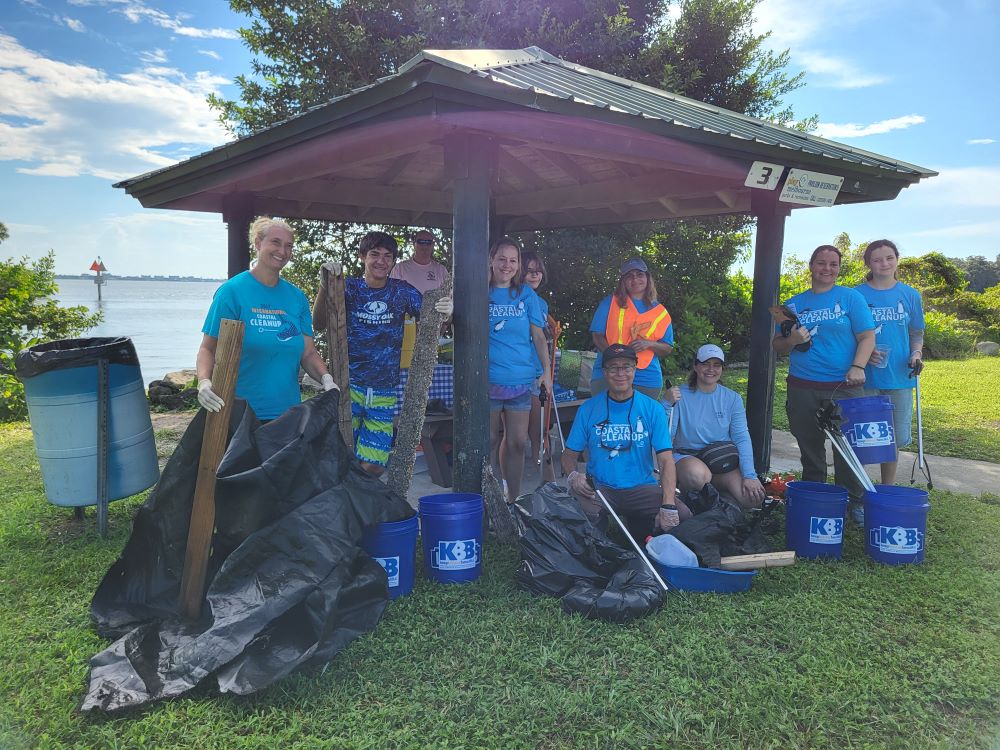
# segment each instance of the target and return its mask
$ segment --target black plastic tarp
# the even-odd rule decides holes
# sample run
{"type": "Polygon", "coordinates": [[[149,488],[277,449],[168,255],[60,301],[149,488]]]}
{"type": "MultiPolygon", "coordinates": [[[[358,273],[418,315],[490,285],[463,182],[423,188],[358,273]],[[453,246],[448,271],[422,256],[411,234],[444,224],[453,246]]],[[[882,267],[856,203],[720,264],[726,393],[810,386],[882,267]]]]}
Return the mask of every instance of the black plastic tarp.
{"type": "Polygon", "coordinates": [[[636,554],[616,544],[590,522],[575,499],[562,486],[548,482],[531,495],[520,497],[515,506],[522,532],[519,542],[521,562],[515,574],[516,584],[531,593],[559,598],[565,613],[578,612],[588,618],[620,623],[628,622],[656,610],[663,602],[664,592],[636,554]]]}
{"type": "Polygon", "coordinates": [[[383,521],[401,520],[414,512],[404,501],[361,470],[337,429],[338,392],[332,391],[298,405],[268,424],[261,425],[245,402],[237,400],[232,408],[230,441],[218,471],[216,487],[216,528],[206,581],[206,600],[197,622],[179,616],[177,602],[204,425],[204,411],[195,416],[146,503],[137,512],[131,537],[99,586],[91,605],[92,619],[101,635],[119,639],[92,658],[88,690],[80,708],[113,711],[179,695],[211,677],[221,691],[248,695],[296,670],[325,663],[355,638],[375,628],[389,599],[385,571],[358,547],[364,528],[383,521]]]}
{"type": "Polygon", "coordinates": [[[765,515],[759,511],[745,511],[736,503],[722,496],[713,485],[707,484],[699,491],[689,491],[682,499],[695,515],[685,520],[668,532],[680,540],[697,555],[701,567],[719,568],[722,556],[755,554],[771,551],[761,528],[761,522],[765,515]]]}
{"type": "Polygon", "coordinates": [[[100,359],[108,360],[112,364],[138,366],[139,362],[133,343],[129,337],[95,337],[89,338],[63,339],[36,345],[20,352],[15,359],[15,373],[17,378],[22,380],[55,370],[92,366],[100,359]]]}

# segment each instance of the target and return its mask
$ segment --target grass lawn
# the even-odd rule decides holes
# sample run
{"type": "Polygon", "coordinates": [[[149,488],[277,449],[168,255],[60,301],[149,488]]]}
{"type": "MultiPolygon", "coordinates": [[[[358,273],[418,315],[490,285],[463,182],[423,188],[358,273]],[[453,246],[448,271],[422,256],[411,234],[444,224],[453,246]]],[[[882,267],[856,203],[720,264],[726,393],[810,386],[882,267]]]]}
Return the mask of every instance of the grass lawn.
{"type": "Polygon", "coordinates": [[[933,493],[927,538],[927,560],[923,566],[883,567],[866,560],[858,529],[848,529],[844,561],[762,571],[748,594],[672,596],[664,610],[629,626],[608,625],[562,614],[556,601],[533,598],[513,587],[514,552],[487,545],[484,577],[470,586],[443,587],[419,577],[414,595],[391,604],[378,631],[352,644],[321,674],[298,675],[249,698],[220,697],[207,690],[123,717],[77,714],[89,657],[106,645],[89,626],[88,604],[96,585],[125,542],[138,498],[111,504],[109,540],[98,538],[92,510],[82,526],[45,500],[28,427],[0,425],[0,739],[0,748],[378,748],[900,748],[985,748],[1000,742],[1000,619],[1000,498],[933,493]]]}
{"type": "MultiPolygon", "coordinates": [[[[973,357],[965,360],[932,360],[927,362],[921,381],[925,452],[930,455],[949,456],[1000,463],[1000,357],[973,357]]],[[[788,422],[784,408],[788,359],[781,359],[778,365],[775,387],[773,422],[775,429],[788,430],[788,422]]],[[[560,367],[559,380],[564,386],[575,388],[579,365],[579,356],[574,353],[565,353],[560,367]]],[[[746,396],[747,372],[744,368],[725,372],[724,383],[746,396]]],[[[914,443],[910,450],[916,451],[916,424],[914,416],[914,443]]],[[[675,377],[676,384],[681,383],[682,377],[675,377]]]]}

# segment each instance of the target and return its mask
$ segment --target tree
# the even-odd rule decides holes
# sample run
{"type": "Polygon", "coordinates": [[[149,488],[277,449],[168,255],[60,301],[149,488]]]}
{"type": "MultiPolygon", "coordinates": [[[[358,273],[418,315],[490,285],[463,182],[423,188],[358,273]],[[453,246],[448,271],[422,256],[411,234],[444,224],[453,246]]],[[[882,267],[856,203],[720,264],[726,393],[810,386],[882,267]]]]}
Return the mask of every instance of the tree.
{"type": "Polygon", "coordinates": [[[15,357],[21,350],[42,342],[77,336],[101,321],[101,313],[91,314],[85,306],[63,308],[51,297],[57,292],[54,270],[54,253],[50,253],[44,257],[33,262],[28,259],[0,261],[0,398],[0,420],[23,419],[26,414],[23,386],[13,375],[15,357]]]}
{"type": "Polygon", "coordinates": [[[1000,254],[995,262],[988,261],[984,256],[972,256],[966,259],[957,259],[953,262],[964,272],[969,284],[969,290],[973,292],[981,292],[1000,283],[1000,254]]]}
{"type": "MultiPolygon", "coordinates": [[[[255,56],[250,75],[238,76],[239,101],[209,98],[224,124],[236,135],[251,133],[391,73],[422,48],[520,48],[535,44],[564,59],[666,89],[722,107],[784,123],[793,118],[782,97],[803,85],[803,76],[785,73],[789,57],[762,49],[767,36],[753,33],[753,11],[760,0],[679,0],[679,14],[668,14],[671,0],[637,0],[627,5],[611,0],[442,0],[433,2],[346,0],[336,4],[299,0],[230,0],[231,8],[252,20],[240,33],[255,56]]],[[[520,238],[543,251],[552,275],[553,311],[565,322],[569,342],[590,348],[588,329],[596,300],[612,290],[619,261],[638,251],[654,263],[657,280],[677,324],[678,349],[685,357],[707,338],[745,349],[749,316],[744,308],[746,286],[728,279],[725,272],[749,249],[748,218],[732,218],[528,233],[520,238]]],[[[303,290],[312,293],[316,270],[325,257],[353,263],[353,241],[370,227],[295,221],[298,248],[293,267],[302,268],[303,290]]]]}
{"type": "Polygon", "coordinates": [[[9,233],[5,225],[0,221],[0,244],[5,241],[9,238],[9,233]]]}

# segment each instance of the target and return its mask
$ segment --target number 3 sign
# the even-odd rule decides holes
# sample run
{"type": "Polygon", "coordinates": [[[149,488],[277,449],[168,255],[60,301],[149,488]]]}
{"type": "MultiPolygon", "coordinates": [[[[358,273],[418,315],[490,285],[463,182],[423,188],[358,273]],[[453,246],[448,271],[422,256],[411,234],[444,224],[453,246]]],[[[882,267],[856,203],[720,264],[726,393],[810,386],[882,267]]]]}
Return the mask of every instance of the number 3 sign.
{"type": "Polygon", "coordinates": [[[744,185],[748,187],[767,190],[775,190],[784,169],[784,165],[763,162],[759,161],[755,161],[751,167],[744,185]]]}

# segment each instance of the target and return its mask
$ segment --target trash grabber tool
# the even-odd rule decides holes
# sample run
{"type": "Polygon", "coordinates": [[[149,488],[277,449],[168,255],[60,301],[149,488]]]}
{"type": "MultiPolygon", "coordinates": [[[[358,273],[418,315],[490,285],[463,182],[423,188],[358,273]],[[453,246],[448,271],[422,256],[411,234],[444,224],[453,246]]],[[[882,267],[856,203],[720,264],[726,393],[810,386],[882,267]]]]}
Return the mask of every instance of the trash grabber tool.
{"type": "Polygon", "coordinates": [[[915,395],[916,403],[917,433],[918,451],[914,465],[911,469],[911,486],[915,481],[915,469],[917,465],[927,481],[927,486],[930,491],[934,488],[929,466],[926,462],[924,453],[923,440],[922,413],[922,404],[920,378],[924,363],[919,359],[916,365],[912,370],[910,376],[916,378],[915,395]]]}
{"type": "Polygon", "coordinates": [[[548,408],[547,401],[547,390],[544,383],[540,386],[538,399],[540,403],[541,411],[539,429],[539,435],[537,463],[539,467],[542,465],[544,455],[546,452],[546,413],[548,408]]]}
{"type": "Polygon", "coordinates": [[[625,536],[631,544],[648,569],[665,592],[669,592],[671,589],[655,568],[645,553],[626,527],[607,499],[597,486],[592,476],[587,473],[586,478],[588,484],[594,491],[603,504],[606,509],[614,519],[625,536]]]}
{"type": "Polygon", "coordinates": [[[553,397],[551,400],[552,407],[554,412],[555,421],[562,451],[566,449],[564,436],[558,411],[556,399],[553,397]]]}
{"type": "Polygon", "coordinates": [[[829,404],[819,409],[816,414],[817,424],[831,442],[835,450],[845,462],[852,473],[867,491],[876,492],[875,486],[841,430],[838,422],[840,415],[839,407],[832,400],[829,404]]]}

